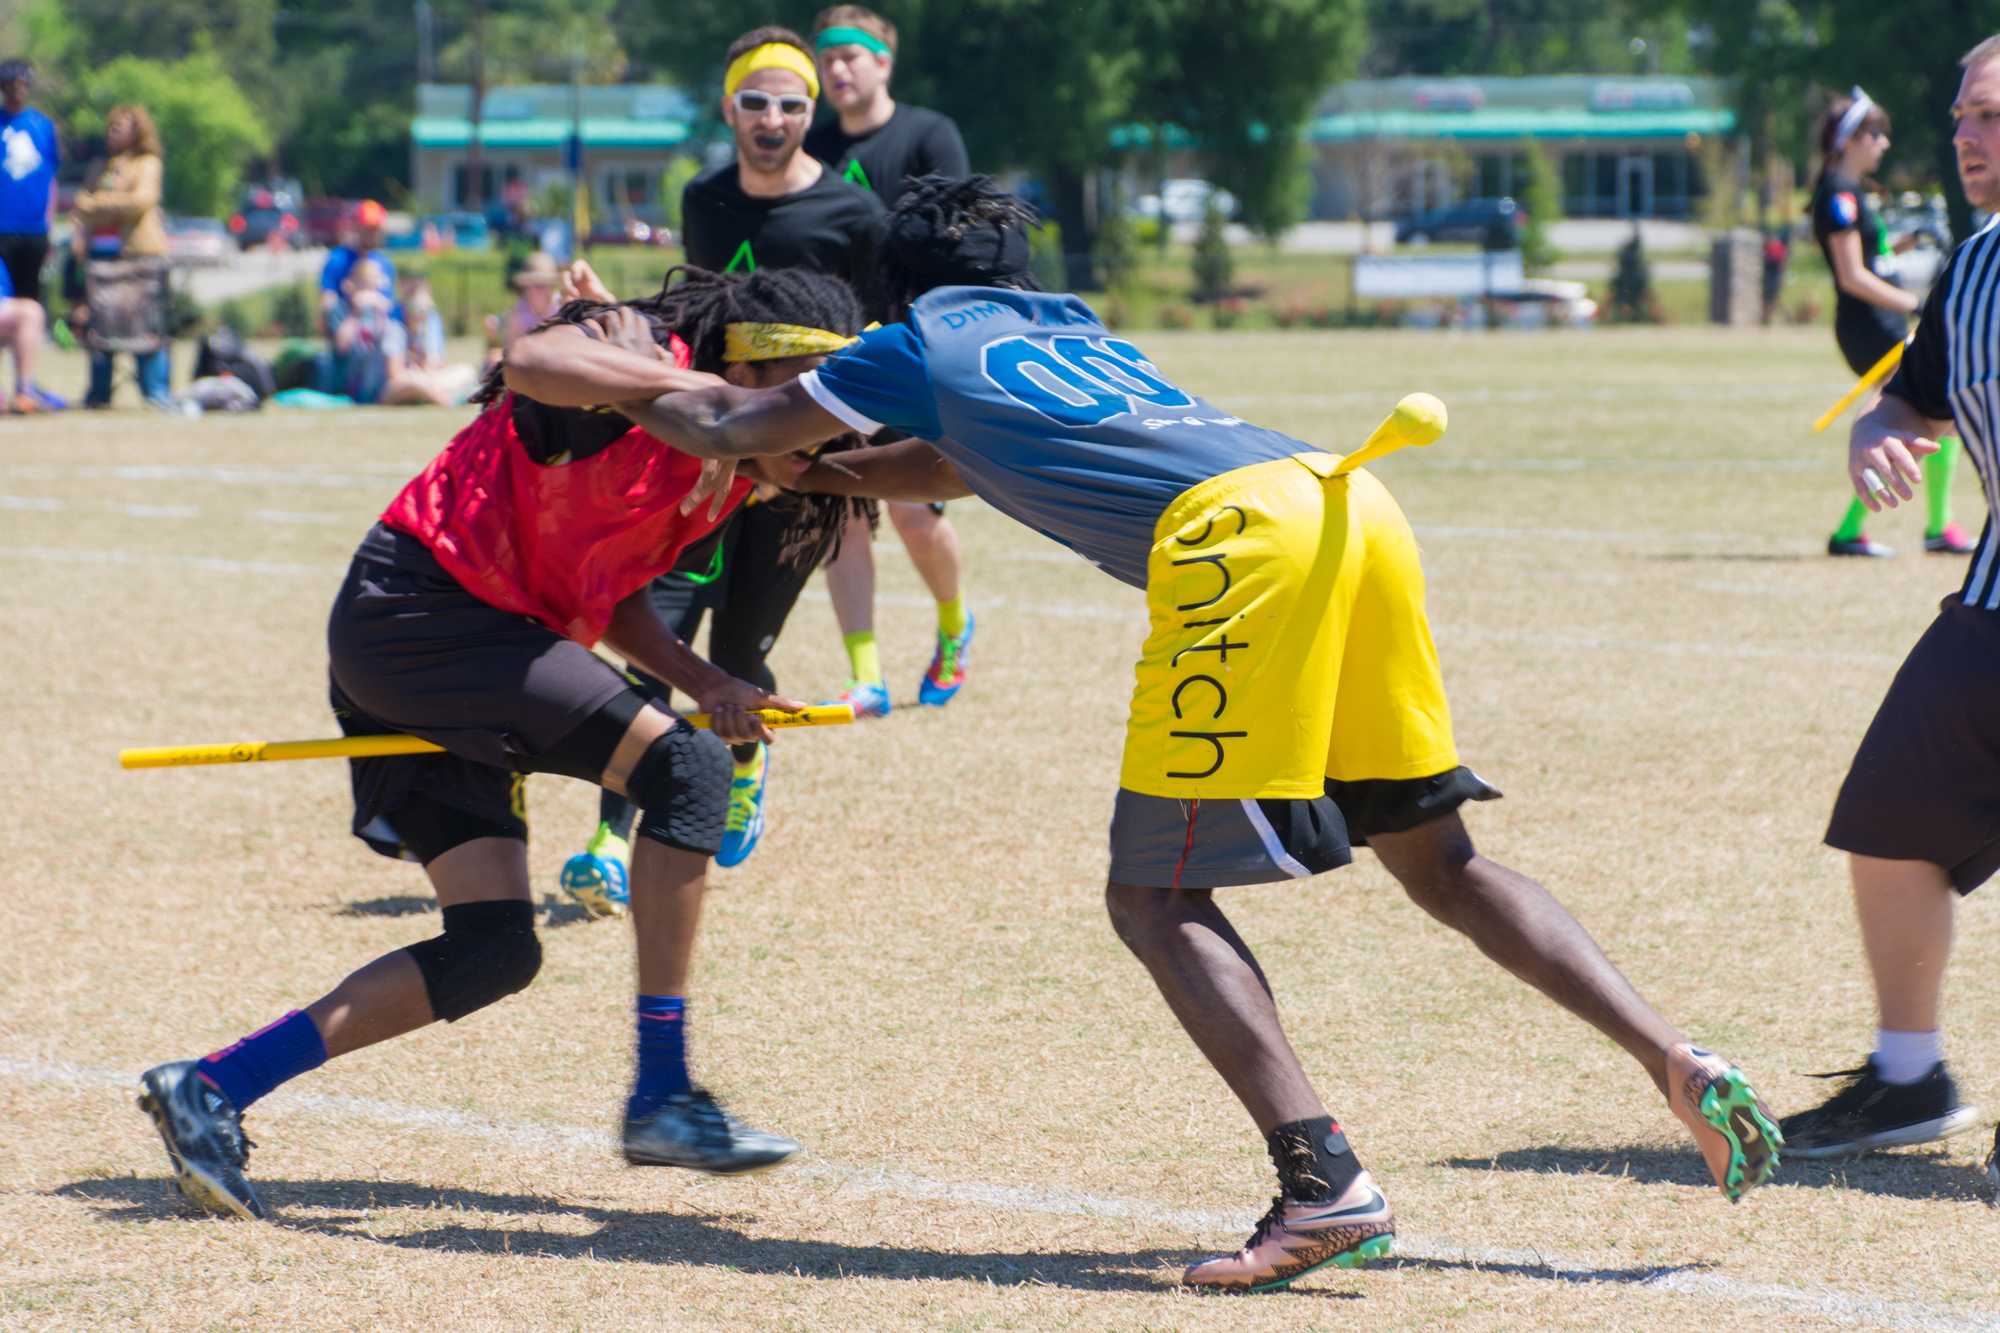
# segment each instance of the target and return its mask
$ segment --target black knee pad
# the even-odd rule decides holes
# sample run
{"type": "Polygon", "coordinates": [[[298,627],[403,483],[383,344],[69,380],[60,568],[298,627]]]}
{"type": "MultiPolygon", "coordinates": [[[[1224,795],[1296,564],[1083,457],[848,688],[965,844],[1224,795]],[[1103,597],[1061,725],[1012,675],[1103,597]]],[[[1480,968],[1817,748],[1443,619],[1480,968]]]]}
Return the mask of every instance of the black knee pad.
{"type": "Polygon", "coordinates": [[[538,972],[543,954],[534,927],[534,908],[530,902],[511,900],[467,903],[443,908],[444,934],[408,947],[422,974],[434,1016],[452,1023],[526,987],[538,972]]]}
{"type": "Polygon", "coordinates": [[[628,795],[643,811],[637,826],[639,834],[664,845],[712,857],[721,845],[734,766],[728,747],[711,732],[697,730],[682,720],[652,743],[638,761],[627,784],[628,795]]]}

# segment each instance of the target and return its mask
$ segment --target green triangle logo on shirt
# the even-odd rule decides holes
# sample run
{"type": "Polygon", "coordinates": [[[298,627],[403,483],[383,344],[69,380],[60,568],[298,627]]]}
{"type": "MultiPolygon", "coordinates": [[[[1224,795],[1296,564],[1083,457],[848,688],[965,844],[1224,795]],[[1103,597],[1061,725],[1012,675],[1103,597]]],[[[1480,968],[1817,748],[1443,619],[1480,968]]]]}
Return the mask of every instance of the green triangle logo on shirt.
{"type": "Polygon", "coordinates": [[[870,180],[860,161],[856,159],[850,161],[843,174],[843,179],[848,182],[859,186],[872,192],[873,188],[870,180]]]}
{"type": "Polygon", "coordinates": [[[724,273],[733,273],[738,271],[755,272],[757,265],[750,241],[747,237],[741,243],[725,268],[724,273]]]}

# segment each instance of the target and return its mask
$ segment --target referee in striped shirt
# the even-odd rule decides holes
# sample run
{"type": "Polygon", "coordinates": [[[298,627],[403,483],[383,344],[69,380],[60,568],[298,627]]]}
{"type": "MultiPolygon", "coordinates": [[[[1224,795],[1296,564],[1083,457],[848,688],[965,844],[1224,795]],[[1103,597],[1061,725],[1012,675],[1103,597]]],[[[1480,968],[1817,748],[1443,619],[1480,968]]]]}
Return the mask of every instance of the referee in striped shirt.
{"type": "MultiPolygon", "coordinates": [[[[1897,375],[1851,433],[1849,471],[1854,490],[1871,511],[1912,499],[1922,479],[1921,461],[1954,426],[1978,470],[1990,513],[1961,590],[1944,600],[1938,616],[1906,658],[1863,739],[1834,806],[1825,841],[1849,854],[1858,921],[1878,1000],[1879,1024],[1873,1054],[1827,1102],[1783,1121],[1786,1157],[1830,1157],[1935,1140],[1972,1128],[1978,1110],[1961,1102],[1944,1062],[1939,1019],[1943,972],[1950,953],[1957,900],[2000,870],[2000,533],[1991,517],[2000,500],[2000,227],[1990,225],[1959,245],[1928,298],[1897,375]]],[[[1997,34],[1964,55],[1962,81],[1952,109],[1957,170],[1973,207],[2000,212],[2000,41],[1997,34]]],[[[2000,1138],[1987,1169],[2000,1189],[2000,1138]]]]}

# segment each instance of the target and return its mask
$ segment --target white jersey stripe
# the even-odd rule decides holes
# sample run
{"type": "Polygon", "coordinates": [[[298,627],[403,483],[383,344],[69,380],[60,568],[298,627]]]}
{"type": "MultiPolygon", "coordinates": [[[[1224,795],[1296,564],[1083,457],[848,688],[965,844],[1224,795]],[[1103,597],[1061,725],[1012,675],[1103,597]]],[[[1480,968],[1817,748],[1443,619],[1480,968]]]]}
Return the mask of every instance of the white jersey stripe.
{"type": "Polygon", "coordinates": [[[1979,479],[1990,512],[1960,594],[1966,605],[2000,610],[2000,535],[1989,515],[2000,511],[2000,458],[1995,458],[1996,426],[2000,426],[2000,310],[1996,310],[1996,290],[2000,282],[2000,234],[1989,228],[1968,239],[1959,249],[1944,300],[1940,323],[1946,335],[1946,401],[1951,407],[1958,435],[1979,479]]]}

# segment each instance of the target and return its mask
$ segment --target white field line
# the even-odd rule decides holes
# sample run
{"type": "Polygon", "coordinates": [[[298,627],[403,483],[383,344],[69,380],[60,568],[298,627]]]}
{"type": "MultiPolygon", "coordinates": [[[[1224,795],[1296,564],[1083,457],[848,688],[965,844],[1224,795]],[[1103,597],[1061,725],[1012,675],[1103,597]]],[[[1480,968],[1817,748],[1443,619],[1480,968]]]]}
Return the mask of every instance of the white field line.
{"type": "MultiPolygon", "coordinates": [[[[1718,1274],[1669,1267],[1647,1276],[1631,1276],[1629,1268],[1529,1251],[1467,1246],[1447,1239],[1413,1240],[1398,1234],[1397,1255],[1403,1259],[1505,1269],[1524,1269],[1547,1279],[1583,1285],[1611,1282],[1731,1304],[1776,1305],[1799,1314],[1872,1327],[2000,1333],[2000,1316],[1967,1318],[1920,1302],[1881,1298],[1833,1289],[1750,1282],[1718,1274]]],[[[791,1176],[830,1182],[837,1190],[925,1202],[942,1202],[1032,1215],[1108,1217],[1168,1227],[1204,1238],[1233,1236],[1254,1226],[1256,1212],[1170,1208],[1146,1201],[1078,1192],[937,1179],[917,1174],[810,1159],[788,1170],[791,1176]]],[[[439,1132],[532,1151],[609,1158],[618,1146],[612,1134],[560,1124],[508,1120],[377,1099],[280,1091],[261,1104],[267,1111],[363,1121],[392,1129],[439,1132]]],[[[137,1087],[137,1073],[0,1056],[0,1078],[31,1085],[72,1087],[82,1094],[101,1089],[130,1093],[137,1087]]]]}
{"type": "MultiPolygon", "coordinates": [[[[1722,660],[1783,661],[1847,665],[1892,665],[1902,660],[1900,654],[1778,648],[1739,643],[1648,639],[1554,631],[1514,632],[1444,624],[1435,628],[1440,640],[1514,644],[1529,649],[1595,651],[1705,657],[1722,660]]],[[[338,574],[346,568],[343,564],[264,561],[98,549],[0,545],[0,558],[37,562],[111,565],[178,566],[219,573],[293,576],[338,574]]],[[[1036,617],[1090,623],[1143,625],[1144,612],[1137,600],[1123,604],[1020,599],[998,594],[981,598],[977,604],[1036,617]]],[[[879,604],[920,610],[935,604],[923,595],[878,593],[879,604]]],[[[829,599],[823,589],[811,588],[799,600],[825,604],[829,599]]]]}

